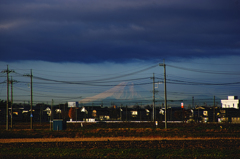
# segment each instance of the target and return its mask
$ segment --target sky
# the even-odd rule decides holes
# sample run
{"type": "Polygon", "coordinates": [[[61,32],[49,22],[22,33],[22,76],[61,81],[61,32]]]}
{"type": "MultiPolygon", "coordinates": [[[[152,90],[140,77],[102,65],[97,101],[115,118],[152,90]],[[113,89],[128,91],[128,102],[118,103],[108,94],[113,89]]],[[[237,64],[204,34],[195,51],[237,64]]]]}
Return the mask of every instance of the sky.
{"type": "MultiPolygon", "coordinates": [[[[240,45],[240,0],[203,0],[199,1],[185,0],[100,0],[80,0],[11,0],[1,0],[0,5],[0,71],[4,71],[0,75],[0,99],[6,100],[6,72],[7,66],[16,72],[8,75],[17,81],[14,85],[14,102],[29,102],[30,98],[29,89],[30,78],[23,75],[30,74],[30,68],[33,74],[33,85],[34,103],[42,102],[50,103],[53,98],[57,104],[69,101],[76,101],[93,96],[108,90],[122,82],[133,82],[136,92],[143,97],[137,103],[151,103],[153,86],[151,77],[155,74],[156,81],[161,83],[157,86],[156,101],[160,105],[163,99],[163,67],[158,65],[165,60],[167,75],[167,84],[168,100],[180,102],[192,103],[192,97],[194,96],[195,104],[201,105],[205,102],[211,103],[215,95],[219,103],[221,99],[226,99],[228,95],[236,95],[240,97],[239,87],[240,45]]],[[[170,105],[175,105],[169,101],[170,105]]]]}

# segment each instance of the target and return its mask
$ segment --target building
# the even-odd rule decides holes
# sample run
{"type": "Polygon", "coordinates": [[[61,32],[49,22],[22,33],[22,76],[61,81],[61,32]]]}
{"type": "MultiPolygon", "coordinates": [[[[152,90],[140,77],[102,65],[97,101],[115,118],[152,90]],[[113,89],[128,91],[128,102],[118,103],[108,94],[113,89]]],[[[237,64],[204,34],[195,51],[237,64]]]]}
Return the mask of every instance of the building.
{"type": "Polygon", "coordinates": [[[239,100],[237,96],[228,96],[228,99],[226,100],[221,100],[222,106],[222,108],[232,108],[239,109],[239,100]]]}

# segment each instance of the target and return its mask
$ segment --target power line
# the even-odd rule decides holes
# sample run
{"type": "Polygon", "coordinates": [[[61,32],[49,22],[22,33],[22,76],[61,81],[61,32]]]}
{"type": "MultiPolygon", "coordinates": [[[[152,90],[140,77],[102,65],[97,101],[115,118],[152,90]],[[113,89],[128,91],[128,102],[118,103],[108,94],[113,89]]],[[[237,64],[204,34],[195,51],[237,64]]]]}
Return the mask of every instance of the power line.
{"type": "MultiPolygon", "coordinates": [[[[234,82],[220,83],[211,83],[199,82],[185,81],[181,80],[167,79],[169,81],[167,82],[171,84],[175,84],[190,85],[236,85],[240,84],[240,82],[234,82]]],[[[156,78],[161,80],[163,79],[161,78],[156,78]]]]}
{"type": "Polygon", "coordinates": [[[216,74],[231,75],[240,75],[240,72],[225,72],[221,71],[207,70],[193,69],[181,67],[172,65],[167,65],[170,67],[179,69],[184,70],[195,72],[204,73],[212,74],[216,74]]]}

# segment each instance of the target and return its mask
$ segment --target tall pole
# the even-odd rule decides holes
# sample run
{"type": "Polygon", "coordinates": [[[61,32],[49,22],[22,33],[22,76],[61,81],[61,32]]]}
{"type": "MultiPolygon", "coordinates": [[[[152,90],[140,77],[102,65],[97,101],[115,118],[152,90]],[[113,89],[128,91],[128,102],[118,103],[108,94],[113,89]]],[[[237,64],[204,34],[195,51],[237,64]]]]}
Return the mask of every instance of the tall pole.
{"type": "Polygon", "coordinates": [[[11,79],[9,82],[11,85],[11,128],[13,128],[13,83],[18,81],[14,80],[13,81],[11,76],[11,79]]]}
{"type": "Polygon", "coordinates": [[[41,122],[42,112],[42,103],[40,106],[40,124],[41,126],[41,122]]]}
{"type": "Polygon", "coordinates": [[[153,79],[152,77],[153,81],[153,112],[152,117],[153,115],[152,120],[155,121],[155,77],[153,72],[153,79]]]}
{"type": "Polygon", "coordinates": [[[31,94],[30,109],[30,129],[33,129],[33,119],[32,121],[33,117],[32,110],[33,96],[33,92],[32,87],[33,89],[32,79],[33,75],[32,74],[32,68],[30,71],[31,74],[30,75],[28,74],[22,76],[25,76],[30,77],[31,89],[31,94]]]}
{"type": "Polygon", "coordinates": [[[7,73],[7,94],[6,109],[6,130],[10,129],[9,128],[8,118],[9,112],[8,108],[9,106],[8,107],[9,101],[9,81],[10,83],[9,78],[9,73],[14,72],[13,70],[9,70],[8,68],[8,64],[7,66],[7,70],[1,71],[3,73],[7,73]]]}
{"type": "Polygon", "coordinates": [[[192,96],[192,108],[194,108],[194,96],[192,96]]]}
{"type": "Polygon", "coordinates": [[[65,109],[67,101],[64,105],[64,114],[63,112],[64,117],[63,115],[63,119],[65,122],[65,116],[66,114],[65,109]]]}
{"type": "Polygon", "coordinates": [[[213,122],[215,122],[215,95],[214,97],[213,110],[213,122]]]}
{"type": "Polygon", "coordinates": [[[60,103],[59,106],[59,120],[60,118],[60,109],[61,111],[60,107],[60,103]]]}
{"type": "Polygon", "coordinates": [[[159,66],[163,66],[164,68],[164,96],[165,110],[165,129],[167,129],[167,97],[166,82],[166,65],[164,60],[163,59],[163,64],[159,64],[159,66]]]}
{"type": "Polygon", "coordinates": [[[53,98],[52,100],[51,106],[51,110],[50,123],[50,130],[52,130],[52,128],[51,125],[52,127],[51,121],[53,121],[53,98]]]}
{"type": "Polygon", "coordinates": [[[10,129],[9,128],[8,117],[9,112],[8,114],[8,110],[9,96],[9,73],[8,64],[7,67],[7,97],[6,110],[6,130],[10,129]]]}
{"type": "Polygon", "coordinates": [[[122,121],[122,107],[121,109],[122,105],[121,103],[120,106],[120,121],[122,121]]]}
{"type": "Polygon", "coordinates": [[[33,120],[32,107],[33,100],[32,87],[32,68],[31,71],[31,76],[30,74],[31,80],[31,109],[30,122],[30,129],[33,129],[33,120]]]}
{"type": "Polygon", "coordinates": [[[12,124],[13,120],[13,110],[12,112],[13,106],[12,108],[13,104],[13,81],[11,76],[11,128],[13,128],[13,122],[12,124]]]}
{"type": "Polygon", "coordinates": [[[126,107],[126,122],[127,120],[127,115],[128,117],[127,108],[127,104],[126,107]]]}
{"type": "Polygon", "coordinates": [[[167,129],[167,100],[166,87],[166,68],[165,61],[163,62],[164,66],[164,93],[165,107],[165,129],[167,129]]]}

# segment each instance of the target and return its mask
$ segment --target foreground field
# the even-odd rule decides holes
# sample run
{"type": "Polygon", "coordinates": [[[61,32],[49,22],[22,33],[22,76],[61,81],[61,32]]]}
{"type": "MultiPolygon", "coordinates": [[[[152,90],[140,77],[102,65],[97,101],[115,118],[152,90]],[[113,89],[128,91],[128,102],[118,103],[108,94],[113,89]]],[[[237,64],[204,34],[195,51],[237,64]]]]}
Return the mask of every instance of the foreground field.
{"type": "Polygon", "coordinates": [[[108,123],[110,124],[102,123],[95,124],[85,123],[83,127],[79,124],[68,124],[66,130],[62,131],[49,131],[49,123],[41,124],[34,124],[34,130],[28,129],[29,125],[25,123],[20,123],[13,128],[15,129],[4,130],[4,125],[1,125],[0,130],[0,158],[239,158],[240,154],[240,125],[224,124],[169,124],[169,129],[164,129],[164,125],[155,126],[154,123],[108,123]]]}
{"type": "Polygon", "coordinates": [[[0,158],[232,158],[239,158],[240,154],[240,140],[233,139],[203,140],[151,140],[137,141],[133,140],[123,141],[120,140],[116,141],[110,139],[106,141],[92,141],[58,142],[21,142],[0,144],[0,158]]]}
{"type": "Polygon", "coordinates": [[[136,123],[124,122],[122,123],[84,123],[82,128],[80,123],[76,123],[67,124],[67,129],[62,131],[51,131],[49,127],[49,123],[44,123],[40,124],[38,123],[34,123],[34,129],[32,130],[29,129],[29,123],[16,123],[13,128],[7,131],[5,129],[5,125],[0,125],[0,138],[54,138],[65,137],[69,138],[96,137],[150,137],[148,136],[155,137],[196,137],[219,137],[223,138],[234,137],[240,137],[240,124],[189,124],[185,123],[177,124],[168,124],[168,129],[164,129],[164,123],[160,123],[157,128],[153,122],[146,123],[136,123]]]}

